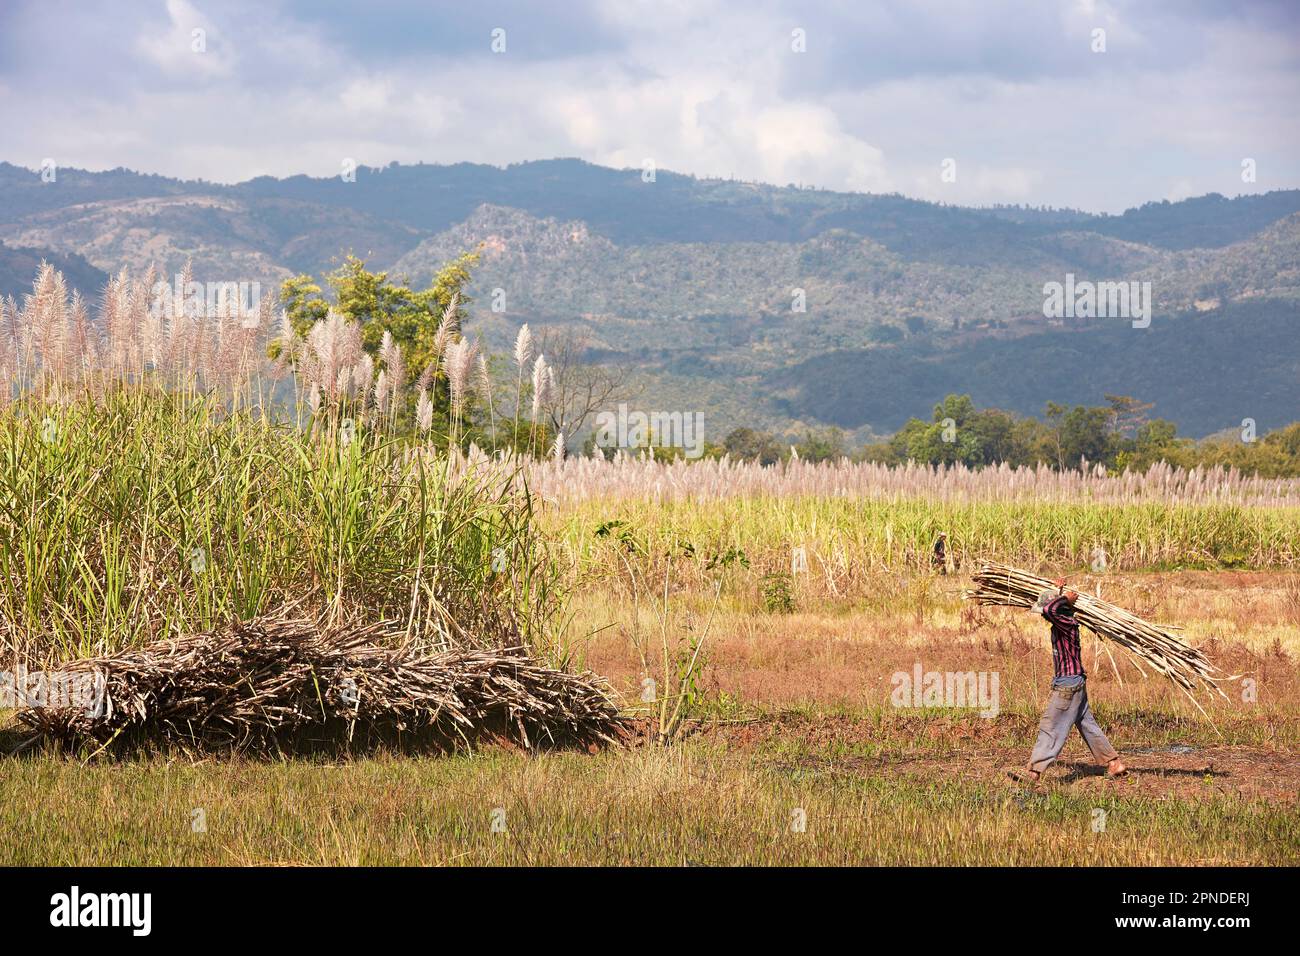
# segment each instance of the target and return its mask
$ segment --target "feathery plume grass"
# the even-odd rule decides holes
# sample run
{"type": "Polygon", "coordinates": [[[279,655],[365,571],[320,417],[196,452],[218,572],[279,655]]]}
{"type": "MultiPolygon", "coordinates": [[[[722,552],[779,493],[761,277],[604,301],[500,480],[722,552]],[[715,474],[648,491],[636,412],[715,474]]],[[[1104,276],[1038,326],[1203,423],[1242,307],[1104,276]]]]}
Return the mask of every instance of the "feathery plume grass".
{"type": "Polygon", "coordinates": [[[370,395],[375,376],[374,361],[368,353],[363,353],[353,368],[353,384],[359,401],[364,404],[370,395]]]}
{"type": "Polygon", "coordinates": [[[519,328],[514,347],[514,356],[516,364],[521,373],[529,364],[532,358],[532,338],[527,322],[519,328]]]}
{"type": "Polygon", "coordinates": [[[416,421],[418,430],[423,434],[429,432],[432,426],[434,409],[426,389],[419,389],[416,410],[416,421]]]}
{"type": "Polygon", "coordinates": [[[458,304],[458,294],[454,294],[442,315],[435,332],[433,348],[432,362],[436,364],[445,353],[446,349],[457,336],[459,332],[459,328],[456,309],[458,304]]]}
{"type": "Polygon", "coordinates": [[[477,360],[479,384],[488,405],[488,418],[491,430],[491,438],[494,448],[497,443],[496,416],[493,401],[493,393],[490,372],[485,354],[480,353],[477,360]]]}
{"type": "Polygon", "coordinates": [[[516,385],[515,410],[512,437],[512,452],[516,450],[513,445],[518,439],[523,396],[524,377],[532,357],[532,337],[528,326],[525,322],[520,328],[517,334],[514,347],[514,358],[516,366],[516,385]]]}
{"type": "Polygon", "coordinates": [[[458,414],[463,408],[474,364],[477,357],[478,348],[462,338],[447,348],[447,371],[451,401],[458,414]]]}
{"type": "Polygon", "coordinates": [[[532,384],[533,388],[531,418],[536,423],[541,410],[548,400],[549,388],[553,378],[546,363],[544,355],[538,355],[532,369],[532,384]]]}

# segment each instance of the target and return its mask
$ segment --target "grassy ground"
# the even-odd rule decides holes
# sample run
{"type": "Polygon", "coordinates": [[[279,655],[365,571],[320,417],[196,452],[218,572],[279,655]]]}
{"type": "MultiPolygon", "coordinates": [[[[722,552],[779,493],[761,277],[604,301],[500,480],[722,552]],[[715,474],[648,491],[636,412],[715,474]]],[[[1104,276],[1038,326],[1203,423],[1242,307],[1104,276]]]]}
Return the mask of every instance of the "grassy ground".
{"type": "MultiPolygon", "coordinates": [[[[733,699],[774,709],[878,708],[889,706],[895,673],[912,671],[918,661],[926,672],[997,672],[1002,711],[1019,709],[1037,716],[1051,678],[1051,659],[1043,620],[1021,610],[975,607],[961,599],[966,580],[927,576],[905,581],[885,578],[871,596],[855,599],[804,598],[796,585],[792,613],[767,613],[760,594],[741,588],[714,603],[712,597],[692,590],[668,598],[669,633],[698,633],[712,616],[711,632],[701,656],[707,661],[705,686],[715,701],[733,699]]],[[[1183,573],[1110,576],[1102,589],[1106,597],[1154,621],[1180,622],[1180,636],[1205,650],[1220,668],[1249,680],[1224,684],[1226,697],[1200,700],[1222,732],[1295,744],[1300,741],[1296,702],[1300,700],[1300,609],[1295,602],[1295,576],[1271,573],[1183,573]]],[[[595,635],[580,644],[585,663],[632,697],[646,676],[662,681],[656,662],[663,605],[656,595],[620,598],[603,593],[574,602],[572,630],[595,635]]],[[[1083,648],[1092,699],[1104,706],[1204,724],[1197,707],[1163,681],[1145,678],[1135,665],[1083,631],[1083,648]]]]}
{"type": "MultiPolygon", "coordinates": [[[[943,578],[912,587],[913,599],[811,601],[789,614],[769,614],[755,595],[726,594],[708,634],[700,716],[683,742],[667,750],[642,742],[627,751],[531,755],[500,749],[441,758],[382,755],[278,762],[157,756],[89,765],[46,753],[0,759],[0,864],[728,864],[1294,864],[1300,861],[1300,623],[1290,617],[1289,576],[1188,573],[1120,577],[1107,583],[1132,604],[1146,592],[1159,620],[1176,620],[1226,668],[1256,680],[1254,700],[1243,699],[1238,685],[1204,717],[1168,687],[1084,644],[1094,710],[1134,771],[1124,780],[1108,780],[1093,767],[1076,737],[1041,788],[1026,788],[1005,776],[1026,758],[1051,673],[1043,626],[1027,614],[962,608],[958,582],[943,578]],[[997,671],[1000,712],[988,719],[969,709],[897,708],[890,704],[892,674],[910,671],[917,660],[928,670],[997,671]]],[[[654,609],[604,591],[581,596],[572,607],[574,631],[599,631],[580,645],[588,665],[608,675],[633,708],[646,673],[637,642],[657,658],[654,609]]],[[[670,632],[700,631],[711,601],[692,590],[670,597],[670,632]]]]}
{"type": "Polygon", "coordinates": [[[339,763],[145,760],[89,767],[47,758],[10,760],[3,769],[6,802],[0,807],[0,864],[185,864],[797,864],[1295,864],[1300,831],[1291,776],[1291,799],[1236,792],[1219,772],[1189,770],[1183,779],[1165,765],[1120,782],[1103,779],[1070,758],[1054,784],[1040,790],[1024,790],[984,773],[952,774],[940,749],[913,767],[909,761],[910,740],[872,725],[871,743],[760,733],[749,742],[706,734],[670,751],[648,746],[629,753],[525,755],[498,751],[447,758],[372,757],[339,763]],[[1171,800],[1159,785],[1164,778],[1195,791],[1171,800]]]}

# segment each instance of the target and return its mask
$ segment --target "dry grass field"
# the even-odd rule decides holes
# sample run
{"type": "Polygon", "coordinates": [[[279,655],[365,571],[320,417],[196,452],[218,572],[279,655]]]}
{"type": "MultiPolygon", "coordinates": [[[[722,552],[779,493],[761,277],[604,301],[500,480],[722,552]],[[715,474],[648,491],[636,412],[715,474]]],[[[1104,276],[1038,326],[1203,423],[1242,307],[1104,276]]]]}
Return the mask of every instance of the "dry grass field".
{"type": "MultiPolygon", "coordinates": [[[[1280,865],[1300,861],[1300,621],[1294,602],[1295,577],[1286,574],[1189,572],[1125,575],[1107,583],[1115,595],[1142,595],[1229,670],[1255,678],[1258,699],[1209,705],[1211,724],[1161,680],[1146,679],[1084,640],[1095,711],[1133,770],[1121,781],[1101,776],[1076,737],[1040,788],[1028,788],[1005,775],[1026,758],[1051,674],[1044,623],[1021,611],[970,608],[960,602],[961,579],[928,577],[911,601],[821,600],[787,614],[765,611],[758,596],[733,595],[714,615],[694,714],[676,743],[662,748],[648,734],[623,751],[531,754],[503,746],[437,758],[388,752],[277,760],[156,754],[87,764],[58,755],[26,754],[1,761],[3,864],[661,864],[1215,864],[1280,865]],[[989,719],[970,709],[896,708],[890,702],[891,676],[919,662],[928,670],[996,671],[1000,678],[1000,713],[989,719]]],[[[630,710],[638,710],[646,671],[634,644],[634,608],[597,589],[574,598],[569,629],[592,635],[575,648],[585,665],[608,676],[630,710]]],[[[670,613],[673,630],[700,629],[713,596],[688,590],[675,596],[670,613]]],[[[643,631],[660,625],[652,611],[641,608],[643,631]]]]}

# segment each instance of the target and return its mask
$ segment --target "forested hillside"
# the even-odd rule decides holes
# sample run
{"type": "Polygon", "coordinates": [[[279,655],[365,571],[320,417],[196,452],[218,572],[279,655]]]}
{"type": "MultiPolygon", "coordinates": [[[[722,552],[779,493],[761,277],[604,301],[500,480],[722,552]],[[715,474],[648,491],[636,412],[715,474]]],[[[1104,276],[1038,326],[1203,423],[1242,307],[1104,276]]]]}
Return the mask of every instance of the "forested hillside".
{"type": "MultiPolygon", "coordinates": [[[[846,193],[685,176],[666,171],[614,170],[572,160],[548,160],[500,168],[470,164],[361,167],[352,182],[335,177],[259,178],[233,186],[117,171],[94,173],[61,168],[52,183],[30,170],[0,162],[0,237],[11,247],[0,253],[6,294],[25,292],[41,256],[51,257],[85,295],[99,291],[105,274],[125,268],[174,274],[190,259],[199,279],[258,282],[270,290],[292,275],[325,276],[350,253],[421,288],[449,261],[476,249],[469,328],[500,347],[527,321],[534,329],[567,329],[581,336],[592,358],[611,358],[634,371],[642,400],[667,408],[709,408],[719,428],[751,423],[779,429],[831,423],[869,434],[891,430],[945,393],[960,391],[1028,414],[1050,399],[1097,401],[1103,389],[1143,396],[1191,434],[1219,427],[1245,405],[1279,406],[1294,399],[1295,370],[1286,334],[1300,296],[1300,191],[1151,203],[1117,216],[1031,207],[962,208],[890,195],[846,193]],[[1043,285],[1066,278],[1149,282],[1156,320],[1140,339],[1126,320],[1045,321],[1043,285]]],[[[1257,408],[1260,421],[1291,420],[1295,408],[1257,408]]]]}

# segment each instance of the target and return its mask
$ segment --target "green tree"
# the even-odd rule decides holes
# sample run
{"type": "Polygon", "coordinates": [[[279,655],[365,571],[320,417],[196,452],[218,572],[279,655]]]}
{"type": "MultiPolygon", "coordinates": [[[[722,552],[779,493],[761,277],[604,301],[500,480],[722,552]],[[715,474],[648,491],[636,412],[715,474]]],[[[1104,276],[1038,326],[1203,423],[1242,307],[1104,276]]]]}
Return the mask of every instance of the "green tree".
{"type": "Polygon", "coordinates": [[[825,429],[806,432],[804,438],[796,444],[795,449],[801,459],[813,462],[834,461],[847,456],[842,430],[831,427],[825,429]]]}
{"type": "MultiPolygon", "coordinates": [[[[321,296],[322,291],[310,275],[302,274],[284,280],[280,293],[281,304],[289,318],[295,333],[303,338],[313,325],[326,317],[329,305],[321,296]]],[[[278,358],[282,344],[277,338],[271,342],[270,352],[271,358],[278,358]]]]}
{"type": "Polygon", "coordinates": [[[1062,426],[1062,448],[1065,461],[1073,466],[1078,464],[1084,459],[1094,463],[1109,463],[1113,462],[1111,437],[1109,433],[1111,414],[1108,408],[1076,406],[1065,416],[1062,426]]]}
{"type": "Polygon", "coordinates": [[[1176,424],[1162,419],[1155,419],[1140,425],[1133,440],[1117,453],[1115,462],[1116,468],[1144,471],[1156,462],[1165,461],[1177,465],[1191,447],[1192,443],[1178,438],[1176,424]]]}
{"type": "Polygon", "coordinates": [[[900,451],[904,451],[905,458],[934,465],[966,464],[973,466],[982,463],[983,453],[979,431],[972,426],[976,418],[976,410],[970,396],[950,394],[933,409],[933,420],[929,424],[914,418],[904,426],[900,451]]]}
{"type": "MultiPolygon", "coordinates": [[[[456,327],[460,328],[468,313],[466,308],[470,300],[464,292],[471,279],[470,269],[478,259],[478,253],[468,253],[444,266],[427,289],[417,290],[390,280],[388,272],[369,272],[364,261],[349,254],[340,267],[325,277],[333,296],[333,305],[325,297],[310,275],[301,275],[285,280],[281,289],[281,302],[296,333],[304,338],[315,323],[323,318],[331,307],[360,324],[363,345],[372,355],[377,353],[385,332],[390,333],[403,352],[407,384],[418,378],[432,362],[436,332],[444,313],[454,300],[456,327]]],[[[271,348],[278,352],[278,342],[271,348]]]]}
{"type": "Polygon", "coordinates": [[[1269,433],[1264,439],[1265,444],[1275,446],[1300,469],[1300,422],[1295,422],[1282,428],[1269,433]]]}
{"type": "Polygon", "coordinates": [[[774,464],[782,459],[783,455],[781,447],[772,434],[745,427],[733,429],[724,439],[723,446],[726,452],[733,460],[756,461],[764,465],[774,464]]]}
{"type": "Polygon", "coordinates": [[[1243,441],[1234,429],[1199,442],[1178,437],[1175,423],[1145,416],[1151,405],[1128,396],[1105,395],[1106,406],[1070,406],[1048,402],[1045,422],[993,409],[977,409],[967,395],[950,395],[934,408],[933,422],[912,418],[886,441],[864,446],[857,458],[895,466],[910,460],[936,465],[960,463],[973,467],[1003,463],[1020,466],[1048,463],[1058,468],[1077,467],[1081,459],[1117,468],[1143,471],[1160,461],[1182,468],[1224,466],[1266,478],[1300,475],[1300,421],[1269,433],[1252,442],[1243,441]]]}
{"type": "Polygon", "coordinates": [[[1136,433],[1149,422],[1146,413],[1154,407],[1153,403],[1142,402],[1130,396],[1107,394],[1103,395],[1110,408],[1112,416],[1111,427],[1114,433],[1122,438],[1135,437],[1136,433]]]}
{"type": "MultiPolygon", "coordinates": [[[[339,268],[326,276],[332,303],[309,275],[297,275],[284,281],[280,295],[282,305],[295,334],[305,339],[315,324],[325,318],[331,309],[359,323],[363,348],[377,359],[386,331],[401,349],[404,386],[410,386],[429,369],[429,393],[435,434],[440,434],[450,417],[450,392],[444,368],[434,363],[437,330],[446,311],[454,305],[454,331],[458,331],[467,315],[468,297],[464,292],[471,278],[470,268],[478,259],[477,253],[468,253],[442,267],[427,289],[417,290],[390,280],[389,273],[367,271],[365,261],[349,254],[339,268]]],[[[457,433],[459,443],[492,447],[496,429],[491,428],[490,413],[471,405],[464,409],[465,419],[457,433]]],[[[413,420],[412,408],[404,406],[395,410],[395,419],[408,428],[413,420]]],[[[281,343],[274,340],[268,351],[273,359],[279,357],[281,343]]]]}

